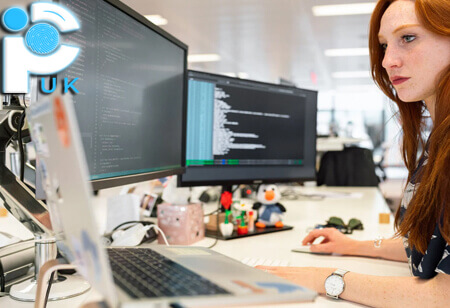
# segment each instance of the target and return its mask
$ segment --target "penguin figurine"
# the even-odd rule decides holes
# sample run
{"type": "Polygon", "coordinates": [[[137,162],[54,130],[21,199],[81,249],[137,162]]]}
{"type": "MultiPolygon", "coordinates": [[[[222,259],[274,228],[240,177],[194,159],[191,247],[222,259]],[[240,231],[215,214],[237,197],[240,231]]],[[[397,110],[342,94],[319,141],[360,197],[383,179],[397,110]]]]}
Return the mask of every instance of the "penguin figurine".
{"type": "Polygon", "coordinates": [[[274,226],[278,228],[282,228],[283,226],[282,220],[283,214],[286,210],[284,206],[278,202],[281,198],[281,193],[276,185],[260,185],[257,192],[257,202],[253,205],[253,209],[258,211],[258,222],[254,225],[258,228],[263,228],[267,227],[274,226]]]}

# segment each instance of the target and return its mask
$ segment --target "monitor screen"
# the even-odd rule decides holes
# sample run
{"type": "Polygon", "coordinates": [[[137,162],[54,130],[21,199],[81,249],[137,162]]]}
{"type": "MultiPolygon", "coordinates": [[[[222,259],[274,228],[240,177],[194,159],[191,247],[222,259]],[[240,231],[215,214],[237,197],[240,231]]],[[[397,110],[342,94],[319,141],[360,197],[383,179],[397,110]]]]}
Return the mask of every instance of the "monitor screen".
{"type": "Polygon", "coordinates": [[[188,96],[185,155],[186,161],[186,172],[181,177],[180,185],[185,186],[283,182],[315,179],[317,92],[285,86],[227,77],[218,75],[193,71],[188,72],[188,96]]]}
{"type": "Polygon", "coordinates": [[[60,74],[58,78],[78,79],[75,85],[80,93],[72,95],[82,137],[91,179],[94,189],[99,189],[157,178],[173,174],[180,174],[183,170],[182,141],[183,125],[187,80],[187,46],[151,23],[147,19],[120,2],[113,0],[61,0],[58,2],[71,10],[78,18],[81,24],[81,30],[62,36],[63,41],[81,47],[81,52],[76,61],[60,74]]]}

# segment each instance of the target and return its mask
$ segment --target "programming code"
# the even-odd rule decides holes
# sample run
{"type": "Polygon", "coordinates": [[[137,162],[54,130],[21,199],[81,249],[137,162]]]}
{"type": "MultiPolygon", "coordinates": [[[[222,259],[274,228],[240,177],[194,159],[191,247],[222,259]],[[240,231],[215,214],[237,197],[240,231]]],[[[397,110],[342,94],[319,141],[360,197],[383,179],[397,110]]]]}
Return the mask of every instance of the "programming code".
{"type": "Polygon", "coordinates": [[[81,30],[64,36],[64,40],[80,47],[81,52],[78,58],[63,74],[70,79],[79,78],[76,84],[79,93],[73,96],[74,104],[86,154],[91,180],[153,171],[177,167],[181,165],[184,56],[184,50],[154,31],[109,4],[99,0],[62,0],[62,4],[68,7],[81,21],[81,30]]]}
{"type": "Polygon", "coordinates": [[[191,78],[189,83],[186,164],[192,166],[215,165],[301,165],[304,158],[305,110],[305,98],[289,91],[283,92],[263,87],[251,87],[243,85],[235,85],[191,78]]]}

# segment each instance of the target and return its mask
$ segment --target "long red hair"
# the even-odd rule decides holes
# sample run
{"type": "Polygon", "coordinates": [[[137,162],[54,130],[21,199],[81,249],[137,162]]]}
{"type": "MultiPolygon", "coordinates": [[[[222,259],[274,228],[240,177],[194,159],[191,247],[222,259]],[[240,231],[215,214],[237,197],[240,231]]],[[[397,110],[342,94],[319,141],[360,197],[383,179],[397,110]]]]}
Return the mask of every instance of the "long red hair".
{"type": "MultiPolygon", "coordinates": [[[[403,218],[400,217],[400,208],[397,212],[395,219],[395,225],[397,229],[397,235],[404,236],[408,234],[410,246],[422,253],[426,251],[427,247],[437,223],[439,223],[440,232],[446,241],[450,244],[450,103],[450,66],[444,67],[436,86],[435,118],[428,143],[428,161],[419,174],[420,182],[403,218]]],[[[369,44],[372,78],[381,89],[398,107],[399,117],[403,130],[402,153],[404,162],[409,172],[408,181],[409,183],[413,172],[417,167],[419,149],[425,149],[424,131],[426,106],[423,102],[405,103],[398,98],[386,72],[382,65],[384,54],[378,39],[381,18],[386,10],[395,0],[379,0],[375,8],[370,21],[369,44]]],[[[443,36],[450,37],[450,6],[448,0],[415,0],[415,12],[420,22],[427,30],[443,36]]]]}

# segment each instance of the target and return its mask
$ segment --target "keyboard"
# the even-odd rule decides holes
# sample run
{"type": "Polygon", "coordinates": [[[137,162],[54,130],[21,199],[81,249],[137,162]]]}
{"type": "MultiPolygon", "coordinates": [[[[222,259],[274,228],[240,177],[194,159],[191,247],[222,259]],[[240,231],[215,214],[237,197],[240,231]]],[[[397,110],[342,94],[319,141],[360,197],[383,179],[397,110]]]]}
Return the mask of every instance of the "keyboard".
{"type": "Polygon", "coordinates": [[[248,266],[255,267],[259,265],[268,266],[289,266],[289,261],[285,260],[260,258],[247,257],[243,259],[240,261],[248,266]]]}
{"type": "Polygon", "coordinates": [[[134,298],[171,297],[204,295],[223,294],[230,294],[229,292],[179,264],[150,249],[144,248],[115,248],[113,249],[107,249],[115,283],[130,296],[134,298]]]}

